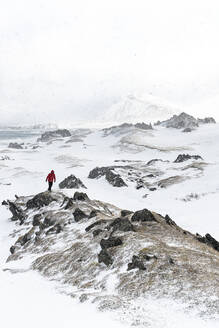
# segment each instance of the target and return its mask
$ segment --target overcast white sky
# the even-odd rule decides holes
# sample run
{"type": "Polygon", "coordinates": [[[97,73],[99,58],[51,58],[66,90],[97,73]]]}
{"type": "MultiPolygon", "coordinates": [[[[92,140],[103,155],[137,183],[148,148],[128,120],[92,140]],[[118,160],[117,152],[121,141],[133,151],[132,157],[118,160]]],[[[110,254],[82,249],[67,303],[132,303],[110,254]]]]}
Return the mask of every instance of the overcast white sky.
{"type": "Polygon", "coordinates": [[[1,123],[29,123],[43,121],[49,122],[54,121],[87,120],[102,112],[121,97],[131,93],[149,93],[183,108],[189,112],[200,114],[204,112],[219,118],[219,41],[219,0],[101,0],[0,0],[0,97],[1,123]]]}

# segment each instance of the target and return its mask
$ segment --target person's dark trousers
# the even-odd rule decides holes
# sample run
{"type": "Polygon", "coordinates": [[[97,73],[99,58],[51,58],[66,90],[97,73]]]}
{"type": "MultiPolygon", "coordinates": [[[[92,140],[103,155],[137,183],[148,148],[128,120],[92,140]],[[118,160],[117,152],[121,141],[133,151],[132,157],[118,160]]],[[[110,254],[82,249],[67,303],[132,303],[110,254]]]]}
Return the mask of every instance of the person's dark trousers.
{"type": "Polygon", "coordinates": [[[51,190],[53,183],[54,182],[48,182],[49,186],[48,191],[52,191],[51,190]]]}

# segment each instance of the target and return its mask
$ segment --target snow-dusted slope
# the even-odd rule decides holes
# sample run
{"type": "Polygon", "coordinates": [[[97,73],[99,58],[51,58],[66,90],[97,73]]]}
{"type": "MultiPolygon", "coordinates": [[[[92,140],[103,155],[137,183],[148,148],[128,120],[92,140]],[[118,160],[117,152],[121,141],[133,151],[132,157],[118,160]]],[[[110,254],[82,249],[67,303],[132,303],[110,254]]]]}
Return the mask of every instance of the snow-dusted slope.
{"type": "Polygon", "coordinates": [[[142,122],[142,121],[147,123],[152,122],[159,120],[163,120],[168,118],[174,114],[180,113],[180,110],[171,106],[171,105],[163,103],[161,100],[156,98],[149,95],[140,95],[142,96],[134,95],[130,95],[123,98],[117,103],[113,104],[110,108],[103,112],[100,116],[95,119],[98,121],[103,122],[108,125],[122,123],[126,122],[131,123],[142,122]]]}
{"type": "MultiPolygon", "coordinates": [[[[54,186],[54,191],[58,191],[58,183],[71,174],[75,174],[87,187],[87,193],[91,199],[97,199],[124,208],[134,211],[145,208],[155,211],[164,215],[168,213],[181,227],[194,233],[198,232],[203,235],[208,232],[218,240],[219,236],[217,208],[219,189],[219,180],[218,176],[219,168],[219,124],[203,126],[189,134],[185,134],[175,129],[168,129],[158,126],[153,131],[136,130],[130,131],[126,134],[113,134],[105,135],[102,130],[90,133],[77,132],[69,138],[57,139],[48,143],[36,143],[37,136],[26,139],[13,139],[17,142],[24,142],[24,149],[11,149],[7,148],[9,140],[0,140],[0,186],[1,190],[0,201],[7,199],[14,199],[15,193],[19,196],[35,194],[46,189],[45,177],[50,169],[54,169],[57,175],[57,182],[54,186]],[[117,188],[109,184],[104,177],[97,179],[88,179],[89,172],[97,166],[111,166],[110,165],[133,166],[137,170],[127,171],[127,187],[117,188]],[[181,163],[173,163],[180,153],[188,153],[192,155],[200,155],[205,162],[201,165],[192,160],[181,163]],[[188,178],[163,188],[158,185],[159,180],[179,175],[188,178]],[[143,179],[142,188],[136,189],[135,178],[143,179]],[[153,191],[149,189],[147,183],[155,185],[157,189],[153,191]],[[146,163],[153,159],[162,159],[149,165],[146,163]],[[162,176],[153,177],[160,172],[162,176]],[[144,174],[143,170],[150,171],[144,174]]],[[[60,326],[62,314],[67,321],[62,327],[71,327],[76,317],[74,311],[80,312],[76,301],[72,303],[73,311],[70,316],[71,300],[62,300],[44,287],[48,282],[40,282],[28,267],[34,258],[24,256],[22,261],[10,261],[10,268],[14,265],[13,275],[8,271],[9,263],[5,263],[9,253],[9,248],[16,240],[15,232],[25,226],[16,226],[14,222],[10,222],[8,213],[5,207],[0,208],[0,260],[1,264],[0,285],[1,294],[0,299],[4,306],[4,315],[3,320],[8,320],[8,324],[3,327],[12,327],[13,318],[17,328],[29,326],[30,317],[23,321],[22,309],[29,311],[30,304],[40,314],[34,321],[34,328],[41,320],[51,326],[56,327],[60,326]],[[14,316],[9,315],[15,306],[16,312],[14,316]],[[36,282],[37,290],[29,288],[36,282]],[[51,321],[52,306],[54,306],[54,316],[51,321]],[[18,306],[16,307],[16,297],[18,306]]],[[[146,321],[149,327],[179,328],[184,327],[216,328],[217,324],[214,320],[204,321],[193,313],[185,314],[181,303],[177,303],[172,300],[154,299],[134,299],[132,309],[129,314],[136,320],[136,325],[140,324],[136,315],[136,310],[147,316],[146,321]]],[[[88,318],[90,327],[95,326],[100,327],[94,323],[99,321],[99,315],[94,311],[88,316],[85,304],[84,312],[88,318]]],[[[114,311],[121,320],[129,324],[129,315],[114,311]]],[[[116,281],[111,269],[106,269],[112,278],[109,282],[109,288],[115,285],[116,281]]],[[[71,198],[75,190],[64,191],[71,198]]],[[[80,322],[77,327],[87,327],[88,323],[80,322]]],[[[177,247],[170,238],[170,247],[177,247]]],[[[109,321],[110,327],[114,327],[114,323],[109,321]]],[[[211,301],[217,302],[216,295],[211,301]]],[[[123,169],[117,172],[123,175],[123,169]]],[[[74,239],[71,234],[70,242],[74,239]]],[[[59,247],[64,246],[61,241],[59,247]]],[[[101,249],[96,249],[97,254],[101,249]]]]}

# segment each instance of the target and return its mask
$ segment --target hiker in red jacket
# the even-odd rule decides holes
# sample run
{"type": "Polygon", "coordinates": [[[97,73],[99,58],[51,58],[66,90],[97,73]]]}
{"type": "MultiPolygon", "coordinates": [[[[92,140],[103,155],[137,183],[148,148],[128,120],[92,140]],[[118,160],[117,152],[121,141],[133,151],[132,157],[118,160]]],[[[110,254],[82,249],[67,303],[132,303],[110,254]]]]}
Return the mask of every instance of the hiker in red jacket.
{"type": "Polygon", "coordinates": [[[51,191],[51,187],[52,189],[53,182],[56,182],[56,177],[54,171],[55,170],[51,170],[51,171],[48,175],[46,179],[46,183],[48,180],[48,184],[49,188],[48,186],[48,191],[52,192],[51,191]]]}

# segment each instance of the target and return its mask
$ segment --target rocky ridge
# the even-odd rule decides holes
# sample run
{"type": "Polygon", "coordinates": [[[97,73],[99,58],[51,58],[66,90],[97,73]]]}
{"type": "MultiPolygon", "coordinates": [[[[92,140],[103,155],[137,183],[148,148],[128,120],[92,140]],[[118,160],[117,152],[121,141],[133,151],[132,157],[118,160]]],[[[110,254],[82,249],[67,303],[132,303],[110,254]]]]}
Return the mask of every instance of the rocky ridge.
{"type": "Polygon", "coordinates": [[[217,122],[213,119],[215,118],[210,117],[202,119],[197,119],[190,115],[185,113],[186,112],[182,112],[182,113],[178,115],[173,115],[170,119],[160,122],[159,120],[156,124],[155,122],[155,125],[165,126],[163,127],[169,128],[184,129],[183,132],[190,132],[194,129],[200,126],[198,125],[201,124],[206,124],[215,123],[217,122]]]}
{"type": "Polygon", "coordinates": [[[207,163],[206,164],[200,155],[179,154],[173,163],[160,159],[153,159],[148,162],[141,161],[117,160],[115,161],[117,165],[106,167],[97,167],[89,172],[88,178],[93,179],[98,179],[105,176],[106,181],[115,187],[126,187],[129,185],[134,184],[136,189],[146,189],[153,192],[159,188],[165,188],[176,183],[182,182],[188,179],[199,177],[203,174],[203,171],[207,163]],[[123,164],[122,166],[117,164],[123,164]],[[183,163],[180,165],[175,165],[178,164],[183,163]],[[184,162],[189,162],[185,164],[184,162]]]}
{"type": "Polygon", "coordinates": [[[31,254],[30,268],[37,271],[62,285],[62,290],[74,297],[78,297],[82,302],[87,300],[96,303],[100,310],[116,309],[118,311],[129,312],[133,300],[150,297],[161,298],[165,297],[181,301],[187,304],[188,309],[194,307],[202,316],[215,317],[219,314],[219,290],[218,286],[219,272],[219,243],[209,234],[203,237],[199,235],[194,235],[182,229],[167,215],[162,215],[146,209],[135,212],[122,210],[112,205],[95,200],[91,200],[86,194],[77,193],[71,198],[66,197],[62,192],[51,193],[45,192],[34,196],[19,197],[14,201],[5,201],[5,205],[8,207],[17,223],[14,235],[18,238],[10,250],[11,254],[8,258],[6,265],[10,271],[10,261],[18,261],[24,257],[31,254]],[[107,287],[113,278],[114,290],[107,287]]]}

